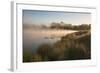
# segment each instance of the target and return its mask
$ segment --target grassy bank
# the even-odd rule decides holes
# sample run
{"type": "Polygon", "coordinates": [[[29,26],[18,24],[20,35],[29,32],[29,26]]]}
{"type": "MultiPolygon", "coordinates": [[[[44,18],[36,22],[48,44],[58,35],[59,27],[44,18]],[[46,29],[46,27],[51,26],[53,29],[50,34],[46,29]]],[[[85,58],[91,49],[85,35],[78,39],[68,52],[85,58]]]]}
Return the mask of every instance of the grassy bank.
{"type": "Polygon", "coordinates": [[[24,54],[23,58],[23,62],[31,62],[46,61],[51,61],[66,60],[75,60],[86,59],[90,59],[91,57],[91,48],[90,50],[91,46],[90,48],[91,44],[90,46],[91,42],[91,35],[90,30],[81,30],[78,32],[76,32],[65,36],[61,38],[61,40],[52,45],[47,44],[43,44],[40,46],[38,48],[36,52],[36,53],[33,54],[27,51],[26,53],[24,50],[23,56],[24,54]]]}

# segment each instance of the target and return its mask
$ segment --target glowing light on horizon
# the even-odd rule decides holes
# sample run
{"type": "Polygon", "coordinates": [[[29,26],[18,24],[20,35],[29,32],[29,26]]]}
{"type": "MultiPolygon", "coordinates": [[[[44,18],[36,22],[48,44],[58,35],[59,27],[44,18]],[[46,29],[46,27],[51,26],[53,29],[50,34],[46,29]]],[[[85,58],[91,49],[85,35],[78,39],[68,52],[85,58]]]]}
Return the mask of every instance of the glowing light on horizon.
{"type": "Polygon", "coordinates": [[[32,10],[23,10],[23,24],[37,24],[35,25],[43,24],[47,25],[53,22],[58,22],[58,23],[62,21],[65,23],[77,25],[82,24],[91,24],[91,14],[89,13],[83,13],[79,12],[81,13],[71,12],[63,12],[57,11],[59,12],[55,11],[46,11],[32,10]]]}

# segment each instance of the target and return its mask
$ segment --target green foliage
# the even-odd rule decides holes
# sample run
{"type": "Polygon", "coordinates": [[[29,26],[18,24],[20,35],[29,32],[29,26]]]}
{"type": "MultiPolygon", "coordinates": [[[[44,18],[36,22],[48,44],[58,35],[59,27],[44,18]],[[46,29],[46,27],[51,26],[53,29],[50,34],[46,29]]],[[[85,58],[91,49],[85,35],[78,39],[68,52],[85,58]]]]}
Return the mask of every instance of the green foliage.
{"type": "Polygon", "coordinates": [[[72,30],[89,30],[91,28],[91,24],[85,24],[77,25],[67,24],[63,22],[58,23],[55,22],[51,23],[51,24],[50,28],[53,29],[65,29],[69,30],[67,29],[72,30]]]}
{"type": "Polygon", "coordinates": [[[31,59],[32,55],[31,51],[24,49],[23,52],[23,62],[31,62],[32,61],[32,57],[31,59]]]}
{"type": "Polygon", "coordinates": [[[66,60],[73,60],[86,59],[90,59],[91,57],[91,48],[90,50],[91,46],[90,48],[91,44],[91,40],[90,42],[91,38],[91,35],[90,30],[83,30],[85,31],[81,30],[83,31],[76,32],[65,36],[61,38],[61,40],[57,42],[52,45],[47,44],[43,44],[40,46],[38,48],[35,54],[31,54],[27,51],[28,52],[24,52],[24,61],[27,62],[34,61],[32,62],[47,61],[51,61],[66,60]]]}
{"type": "Polygon", "coordinates": [[[34,62],[42,61],[42,56],[38,54],[34,54],[32,59],[33,59],[34,62]]]}
{"type": "Polygon", "coordinates": [[[90,59],[91,57],[91,52],[90,45],[91,47],[90,43],[91,45],[90,39],[91,41],[90,37],[91,39],[90,35],[91,37],[90,32],[90,31],[85,32],[87,31],[83,32],[77,32],[70,35],[70,36],[68,35],[62,38],[62,41],[65,42],[66,42],[66,49],[67,47],[65,54],[66,52],[65,57],[66,55],[68,60],[73,59],[71,60],[78,59],[90,59]],[[66,38],[70,40],[65,40],[66,38]],[[82,33],[83,33],[83,34],[82,35],[82,33]],[[71,36],[71,35],[72,35],[73,36],[71,36]]]}
{"type": "Polygon", "coordinates": [[[50,59],[47,57],[49,57],[51,46],[47,44],[44,44],[40,46],[39,47],[37,50],[37,52],[40,56],[41,54],[41,56],[44,61],[50,59]]]}

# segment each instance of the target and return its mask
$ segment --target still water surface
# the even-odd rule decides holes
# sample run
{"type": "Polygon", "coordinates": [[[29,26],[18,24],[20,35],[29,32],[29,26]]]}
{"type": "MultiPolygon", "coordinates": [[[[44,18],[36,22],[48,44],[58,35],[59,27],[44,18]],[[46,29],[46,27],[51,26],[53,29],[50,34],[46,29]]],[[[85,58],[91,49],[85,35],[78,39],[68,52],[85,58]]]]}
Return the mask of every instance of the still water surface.
{"type": "Polygon", "coordinates": [[[62,37],[68,34],[76,32],[77,31],[69,30],[63,30],[59,29],[61,30],[53,29],[54,30],[47,29],[43,30],[45,29],[38,30],[40,29],[36,30],[38,29],[24,29],[23,32],[23,48],[26,49],[34,50],[35,51],[38,47],[39,46],[43,44],[52,44],[60,40],[61,38],[62,37]]]}

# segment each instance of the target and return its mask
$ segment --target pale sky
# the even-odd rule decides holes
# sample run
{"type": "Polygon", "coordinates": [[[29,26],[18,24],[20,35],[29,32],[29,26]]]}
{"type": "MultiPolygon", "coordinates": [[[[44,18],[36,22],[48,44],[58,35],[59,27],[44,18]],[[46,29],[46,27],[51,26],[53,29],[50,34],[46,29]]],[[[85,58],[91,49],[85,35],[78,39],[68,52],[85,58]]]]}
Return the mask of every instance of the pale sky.
{"type": "Polygon", "coordinates": [[[58,23],[62,21],[65,23],[69,23],[74,25],[85,24],[91,24],[91,14],[89,13],[82,13],[76,12],[78,13],[74,12],[62,12],[58,11],[60,12],[52,11],[46,11],[32,10],[23,10],[23,24],[37,24],[35,25],[43,24],[47,25],[53,22],[58,22],[58,23]]]}

